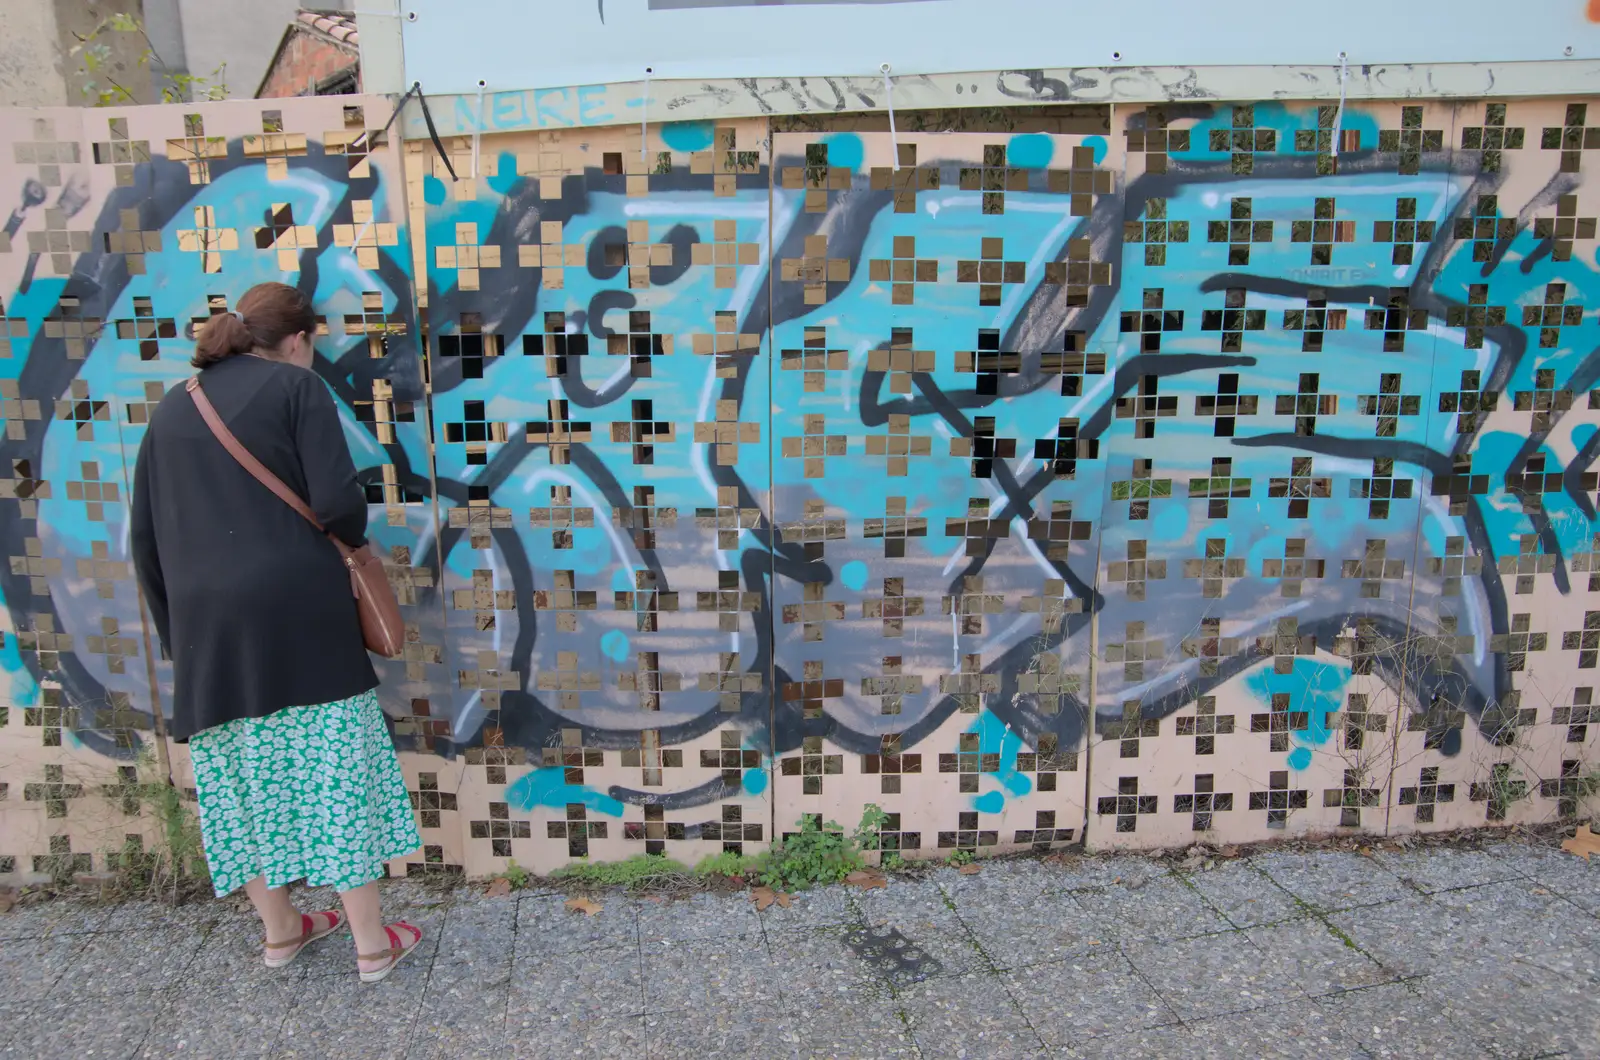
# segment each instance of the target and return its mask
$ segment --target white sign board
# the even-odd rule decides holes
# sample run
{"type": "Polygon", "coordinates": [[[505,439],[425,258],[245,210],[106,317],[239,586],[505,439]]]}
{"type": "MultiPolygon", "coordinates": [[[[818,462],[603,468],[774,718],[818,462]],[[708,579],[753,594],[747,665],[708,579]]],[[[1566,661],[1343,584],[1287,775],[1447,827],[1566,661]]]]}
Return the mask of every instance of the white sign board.
{"type": "Polygon", "coordinates": [[[1600,57],[1600,27],[1589,20],[1590,0],[1539,0],[1514,6],[1490,0],[1344,0],[1336,5],[1295,0],[1119,0],[582,0],[401,0],[407,84],[418,80],[429,95],[635,82],[645,79],[706,80],[764,77],[877,76],[886,62],[895,76],[1073,67],[1338,66],[1343,51],[1353,69],[1372,64],[1498,63],[1600,57]]]}

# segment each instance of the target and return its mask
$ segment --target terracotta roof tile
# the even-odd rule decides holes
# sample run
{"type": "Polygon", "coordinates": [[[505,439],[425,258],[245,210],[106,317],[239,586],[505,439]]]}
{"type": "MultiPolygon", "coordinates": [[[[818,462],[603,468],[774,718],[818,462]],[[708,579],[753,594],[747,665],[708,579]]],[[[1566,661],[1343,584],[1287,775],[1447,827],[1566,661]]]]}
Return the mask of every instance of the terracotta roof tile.
{"type": "Polygon", "coordinates": [[[345,12],[309,9],[298,10],[295,21],[304,26],[320,32],[340,42],[354,46],[359,44],[357,26],[351,13],[345,12]]]}

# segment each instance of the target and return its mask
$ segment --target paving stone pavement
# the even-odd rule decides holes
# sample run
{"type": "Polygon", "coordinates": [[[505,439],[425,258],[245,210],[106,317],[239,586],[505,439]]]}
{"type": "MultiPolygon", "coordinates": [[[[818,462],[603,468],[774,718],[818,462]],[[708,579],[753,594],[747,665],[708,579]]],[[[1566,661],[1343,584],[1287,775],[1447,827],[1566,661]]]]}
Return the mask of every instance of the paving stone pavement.
{"type": "MultiPolygon", "coordinates": [[[[451,889],[398,880],[386,885],[385,910],[425,929],[426,947],[375,987],[357,982],[347,935],[317,944],[286,970],[264,968],[254,919],[231,902],[94,906],[63,900],[22,906],[0,917],[0,1057],[291,1057],[468,1060],[479,1058],[867,1057],[1362,1058],[1600,1058],[1600,868],[1557,850],[1552,842],[1495,838],[1475,845],[1381,852],[1271,850],[1191,872],[1142,856],[986,861],[970,876],[945,868],[874,891],[827,887],[758,913],[743,893],[660,902],[609,893],[595,917],[566,911],[560,892],[533,889],[489,899],[480,885],[451,889]]],[[[301,908],[324,908],[332,895],[308,893],[301,908]]]]}

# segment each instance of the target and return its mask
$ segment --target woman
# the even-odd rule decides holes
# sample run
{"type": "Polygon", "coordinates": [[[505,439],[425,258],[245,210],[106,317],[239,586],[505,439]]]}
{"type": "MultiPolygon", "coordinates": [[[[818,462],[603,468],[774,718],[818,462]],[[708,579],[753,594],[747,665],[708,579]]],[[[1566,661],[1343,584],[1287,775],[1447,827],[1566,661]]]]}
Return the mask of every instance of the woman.
{"type": "MultiPolygon", "coordinates": [[[[136,572],[175,673],[171,735],[191,748],[207,864],[219,897],[243,886],[264,923],[266,965],[287,966],[305,946],[349,922],[363,982],[380,980],[421,941],[421,932],[408,923],[381,924],[377,884],[386,861],[421,847],[408,793],[376,697],[377,678],[365,648],[349,578],[334,545],[240,465],[209,429],[186,387],[174,387],[153,414],[136,463],[131,535],[136,572]],[[344,911],[301,914],[292,903],[286,885],[298,879],[339,890],[344,911]]],[[[306,501],[328,532],[353,547],[364,544],[368,513],[334,403],[312,366],[315,319],[308,297],[287,285],[266,282],[247,291],[235,312],[211,316],[195,343],[199,387],[242,446],[306,501]]]]}

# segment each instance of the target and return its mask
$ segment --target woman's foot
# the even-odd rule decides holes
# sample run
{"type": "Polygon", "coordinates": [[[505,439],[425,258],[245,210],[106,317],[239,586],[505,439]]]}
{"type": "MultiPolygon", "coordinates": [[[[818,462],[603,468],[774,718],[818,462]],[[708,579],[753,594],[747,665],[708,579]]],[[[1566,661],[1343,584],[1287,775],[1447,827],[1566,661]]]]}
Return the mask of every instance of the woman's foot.
{"type": "Polygon", "coordinates": [[[308,944],[330,934],[343,924],[343,915],[334,911],[320,911],[301,915],[301,933],[299,937],[276,942],[268,940],[265,944],[264,960],[269,968],[279,968],[289,965],[308,944]]]}
{"type": "Polygon", "coordinates": [[[397,922],[384,928],[390,944],[390,948],[373,953],[358,953],[359,979],[365,983],[375,983],[385,978],[395,966],[419,945],[422,939],[422,931],[406,922],[397,922]]]}

